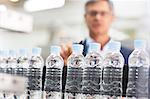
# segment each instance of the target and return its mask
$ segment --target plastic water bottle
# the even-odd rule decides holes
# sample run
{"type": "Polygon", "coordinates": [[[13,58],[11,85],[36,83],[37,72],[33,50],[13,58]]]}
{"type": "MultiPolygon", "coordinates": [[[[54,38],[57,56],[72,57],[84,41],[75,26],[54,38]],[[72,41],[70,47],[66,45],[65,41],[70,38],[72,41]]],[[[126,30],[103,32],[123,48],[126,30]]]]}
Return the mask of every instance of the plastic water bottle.
{"type": "MultiPolygon", "coordinates": [[[[7,57],[7,62],[6,73],[14,76],[15,74],[15,70],[17,66],[17,55],[15,50],[9,50],[8,59],[7,57]]],[[[6,94],[6,99],[14,99],[15,97],[15,93],[6,93],[5,96],[6,94]]]]}
{"type": "Polygon", "coordinates": [[[100,99],[102,95],[101,85],[102,81],[102,63],[103,59],[100,53],[100,44],[96,43],[90,43],[89,45],[89,49],[88,53],[85,58],[85,65],[83,73],[83,84],[82,88],[83,94],[84,94],[82,99],[90,99],[88,98],[92,99],[90,98],[95,99],[100,99]]]}
{"type": "MultiPolygon", "coordinates": [[[[2,73],[2,74],[6,72],[6,67],[7,67],[7,58],[8,58],[8,51],[7,50],[2,50],[0,51],[0,73],[2,73]]],[[[0,99],[5,99],[5,92],[1,90],[1,92],[0,92],[0,99]]],[[[1,79],[2,81],[3,79],[1,79]]],[[[3,78],[1,77],[1,78],[3,78]]]]}
{"type": "Polygon", "coordinates": [[[103,63],[103,81],[102,86],[104,98],[103,96],[104,99],[106,98],[106,99],[110,98],[113,99],[117,99],[122,97],[122,77],[123,73],[124,59],[121,53],[120,52],[121,44],[120,42],[112,41],[113,42],[109,43],[107,52],[106,53],[103,63]]]}
{"type": "MultiPolygon", "coordinates": [[[[2,51],[0,49],[0,73],[4,73],[2,66],[1,66],[3,61],[2,56],[2,51]]],[[[3,91],[0,91],[0,99],[4,98],[3,93],[3,91]]]]}
{"type": "Polygon", "coordinates": [[[7,64],[8,52],[7,50],[1,50],[0,53],[0,73],[5,73],[6,71],[7,64]]]}
{"type": "Polygon", "coordinates": [[[16,75],[18,76],[27,77],[27,75],[29,67],[29,62],[28,53],[27,49],[23,48],[19,50],[18,64],[16,70],[16,75]]]}
{"type": "Polygon", "coordinates": [[[46,99],[61,99],[62,95],[62,72],[64,64],[64,62],[61,56],[60,57],[60,52],[61,48],[58,46],[51,46],[50,50],[51,52],[51,53],[46,60],[46,75],[45,84],[45,88],[44,88],[46,92],[46,99]]]}
{"type": "Polygon", "coordinates": [[[146,41],[142,40],[135,40],[134,42],[134,46],[135,50],[133,51],[129,57],[129,70],[128,81],[127,92],[126,90],[127,97],[130,97],[136,99],[148,99],[148,87],[149,89],[148,83],[149,67],[150,63],[149,65],[149,57],[147,52],[146,51],[146,41]]]}
{"type": "Polygon", "coordinates": [[[9,50],[9,55],[7,61],[7,65],[8,63],[6,73],[9,74],[10,74],[14,75],[15,73],[15,69],[17,66],[17,55],[15,50],[9,50]]]}
{"type": "MultiPolygon", "coordinates": [[[[19,56],[17,62],[18,60],[18,62],[17,66],[15,70],[15,74],[18,76],[27,78],[28,75],[29,63],[28,50],[24,48],[23,48],[19,50],[19,56]]],[[[27,90],[24,90],[26,91],[22,94],[16,95],[17,99],[26,99],[28,94],[27,95],[27,90]]],[[[27,82],[25,86],[27,86],[28,82],[28,79],[27,82]]]]}
{"type": "Polygon", "coordinates": [[[42,96],[42,72],[44,64],[43,58],[41,56],[41,48],[33,48],[32,51],[32,55],[30,59],[30,63],[28,71],[28,80],[29,80],[28,84],[30,97],[29,99],[40,99],[42,96]]]}
{"type": "Polygon", "coordinates": [[[83,46],[79,44],[73,44],[73,51],[71,55],[69,57],[67,61],[67,77],[66,81],[65,94],[65,99],[81,99],[82,97],[82,81],[83,73],[84,61],[85,63],[84,58],[83,54],[82,56],[83,46]]]}
{"type": "Polygon", "coordinates": [[[4,73],[4,70],[2,65],[3,63],[3,54],[1,50],[0,51],[0,73],[4,73]]]}
{"type": "Polygon", "coordinates": [[[9,50],[9,55],[7,61],[7,66],[6,73],[8,74],[15,75],[15,69],[17,66],[17,58],[16,51],[14,50],[9,50]]]}

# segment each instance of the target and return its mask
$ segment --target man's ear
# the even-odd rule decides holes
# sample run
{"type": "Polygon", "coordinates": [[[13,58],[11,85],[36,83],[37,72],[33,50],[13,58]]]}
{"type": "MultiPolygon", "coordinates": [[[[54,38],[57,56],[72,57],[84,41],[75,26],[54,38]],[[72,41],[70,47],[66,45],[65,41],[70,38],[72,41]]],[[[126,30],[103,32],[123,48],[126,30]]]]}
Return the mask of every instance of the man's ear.
{"type": "Polygon", "coordinates": [[[112,17],[112,21],[113,21],[117,18],[116,17],[113,13],[112,17]]]}
{"type": "Polygon", "coordinates": [[[86,18],[86,12],[84,15],[84,18],[86,18]]]}
{"type": "Polygon", "coordinates": [[[84,17],[85,22],[86,20],[87,14],[85,12],[84,17]]]}

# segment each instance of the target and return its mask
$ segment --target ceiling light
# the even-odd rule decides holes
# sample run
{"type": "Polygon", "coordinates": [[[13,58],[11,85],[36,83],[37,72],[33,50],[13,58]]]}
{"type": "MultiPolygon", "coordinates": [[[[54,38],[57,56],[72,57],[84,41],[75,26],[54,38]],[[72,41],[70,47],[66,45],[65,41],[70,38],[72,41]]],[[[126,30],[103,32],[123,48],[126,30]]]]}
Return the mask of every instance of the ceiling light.
{"type": "Polygon", "coordinates": [[[20,0],[9,0],[12,2],[18,2],[20,0]]]}
{"type": "Polygon", "coordinates": [[[25,10],[31,12],[44,10],[56,8],[62,7],[65,3],[65,0],[29,0],[25,2],[24,7],[25,10]]]}

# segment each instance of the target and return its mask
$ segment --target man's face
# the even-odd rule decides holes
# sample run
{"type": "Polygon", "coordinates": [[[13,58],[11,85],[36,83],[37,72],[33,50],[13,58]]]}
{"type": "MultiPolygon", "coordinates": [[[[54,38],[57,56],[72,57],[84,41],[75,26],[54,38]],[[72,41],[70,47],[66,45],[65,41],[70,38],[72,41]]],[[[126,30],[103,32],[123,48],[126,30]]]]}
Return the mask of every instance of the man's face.
{"type": "Polygon", "coordinates": [[[111,13],[113,13],[109,6],[109,4],[105,1],[100,1],[95,3],[94,3],[87,6],[85,15],[85,19],[88,27],[90,31],[91,32],[95,34],[95,35],[100,34],[102,35],[103,34],[107,32],[108,32],[108,31],[113,19],[113,14],[111,13]]]}

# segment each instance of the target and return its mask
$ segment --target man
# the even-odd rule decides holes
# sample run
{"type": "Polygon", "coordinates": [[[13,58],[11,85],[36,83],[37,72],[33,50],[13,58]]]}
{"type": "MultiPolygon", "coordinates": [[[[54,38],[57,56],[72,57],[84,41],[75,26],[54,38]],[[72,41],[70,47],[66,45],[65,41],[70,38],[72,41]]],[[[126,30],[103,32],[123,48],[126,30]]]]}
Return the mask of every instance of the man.
{"type": "MultiPolygon", "coordinates": [[[[91,42],[96,42],[101,44],[101,50],[105,50],[107,45],[112,41],[108,34],[109,30],[114,19],[113,5],[111,1],[107,0],[89,0],[85,5],[85,15],[84,15],[87,26],[89,30],[89,38],[85,39],[85,40],[80,42],[79,44],[82,44],[84,46],[83,55],[85,56],[87,53],[88,48],[88,44],[91,42]]],[[[128,50],[126,47],[125,49],[122,45],[121,50],[121,52],[123,55],[125,59],[125,63],[123,77],[123,95],[125,95],[125,93],[127,85],[128,70],[127,63],[128,57],[131,52],[131,50],[128,50]]],[[[65,64],[66,66],[67,62],[67,59],[71,53],[71,48],[68,44],[67,46],[62,46],[62,50],[61,55],[63,58],[65,62],[65,64]]],[[[67,67],[65,66],[63,76],[65,77],[66,75],[66,69],[67,67]]],[[[65,80],[64,78],[63,88],[64,89],[65,84],[65,80]]]]}

